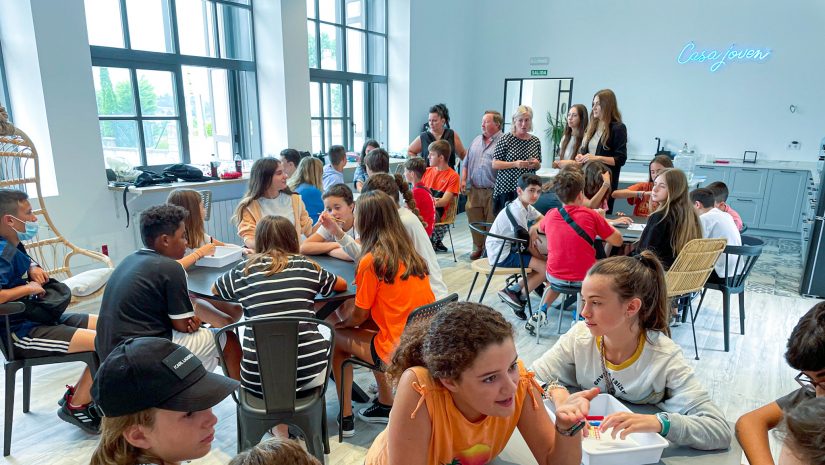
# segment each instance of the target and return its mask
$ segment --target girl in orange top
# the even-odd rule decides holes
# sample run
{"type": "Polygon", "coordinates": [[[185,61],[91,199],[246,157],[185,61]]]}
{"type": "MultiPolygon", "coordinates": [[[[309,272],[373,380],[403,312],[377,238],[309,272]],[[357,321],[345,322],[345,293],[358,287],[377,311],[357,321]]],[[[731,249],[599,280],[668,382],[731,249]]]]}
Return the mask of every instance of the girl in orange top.
{"type": "Polygon", "coordinates": [[[366,465],[378,465],[402,463],[407,465],[468,464],[487,464],[503,450],[517,426],[539,464],[578,465],[581,461],[581,435],[575,428],[587,415],[590,400],[598,394],[597,388],[575,394],[557,408],[558,423],[554,426],[542,403],[540,388],[518,359],[513,339],[513,328],[499,312],[478,303],[462,302],[448,305],[429,321],[422,321],[407,329],[394,356],[388,373],[397,383],[396,400],[388,428],[377,437],[366,457],[366,465]]]}
{"type": "Polygon", "coordinates": [[[651,200],[651,196],[653,187],[653,181],[663,169],[674,167],[671,158],[665,155],[658,155],[649,163],[649,181],[637,183],[630,186],[626,189],[618,189],[611,194],[614,199],[625,198],[630,205],[634,205],[633,216],[647,217],[659,207],[658,203],[651,200]]]}
{"type": "MultiPolygon", "coordinates": [[[[355,228],[360,234],[362,255],[357,265],[355,306],[352,313],[336,325],[335,348],[333,355],[333,368],[337,384],[341,378],[341,366],[343,361],[352,355],[378,365],[387,365],[405,327],[408,316],[416,308],[434,302],[435,298],[430,286],[427,262],[416,252],[399,216],[396,201],[382,191],[370,191],[359,196],[355,213],[355,228]]],[[[386,423],[393,400],[391,387],[383,373],[374,372],[378,387],[378,397],[371,407],[359,411],[359,418],[367,422],[386,423]]],[[[354,435],[354,421],[351,405],[352,368],[350,364],[347,373],[339,425],[345,438],[354,435]]]]}

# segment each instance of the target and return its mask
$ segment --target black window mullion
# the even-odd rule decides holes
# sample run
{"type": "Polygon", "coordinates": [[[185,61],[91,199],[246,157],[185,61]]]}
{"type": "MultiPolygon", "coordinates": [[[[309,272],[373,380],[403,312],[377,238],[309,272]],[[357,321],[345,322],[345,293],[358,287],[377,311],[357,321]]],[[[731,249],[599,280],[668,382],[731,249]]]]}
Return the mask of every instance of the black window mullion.
{"type": "Polygon", "coordinates": [[[178,108],[180,143],[182,153],[181,160],[182,163],[190,163],[191,160],[188,136],[188,130],[187,115],[183,85],[182,70],[182,66],[177,66],[173,72],[176,104],[178,108]]]}
{"type": "Polygon", "coordinates": [[[148,157],[146,147],[146,140],[143,127],[143,121],[139,90],[139,85],[136,74],[136,68],[129,68],[131,84],[132,85],[135,105],[135,113],[138,129],[138,138],[139,152],[141,157],[141,161],[144,166],[148,165],[148,157]]]}
{"type": "Polygon", "coordinates": [[[176,4],[176,0],[169,0],[168,7],[169,5],[169,12],[171,24],[171,28],[173,48],[173,53],[180,56],[180,43],[179,36],[177,12],[176,4]]]}
{"type": "Polygon", "coordinates": [[[240,133],[242,125],[240,119],[241,112],[238,97],[240,92],[239,87],[239,79],[238,72],[229,72],[227,82],[229,87],[228,92],[229,98],[230,120],[230,129],[232,136],[232,145],[233,157],[240,154],[243,159],[243,153],[242,140],[240,133]]]}
{"type": "Polygon", "coordinates": [[[122,26],[122,30],[124,41],[124,49],[131,49],[131,43],[129,29],[127,9],[126,4],[126,0],[120,0],[120,7],[122,26]]]}

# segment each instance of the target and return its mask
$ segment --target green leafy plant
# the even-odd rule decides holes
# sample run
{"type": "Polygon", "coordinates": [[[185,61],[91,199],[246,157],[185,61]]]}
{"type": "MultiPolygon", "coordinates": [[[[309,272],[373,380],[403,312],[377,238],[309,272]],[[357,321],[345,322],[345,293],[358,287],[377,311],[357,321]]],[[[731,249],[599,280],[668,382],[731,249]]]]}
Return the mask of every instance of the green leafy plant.
{"type": "MultiPolygon", "coordinates": [[[[545,131],[545,136],[549,145],[553,147],[552,152],[551,150],[553,161],[555,160],[561,139],[562,139],[566,123],[566,118],[559,116],[557,119],[552,112],[548,111],[546,115],[546,120],[548,125],[545,131]]],[[[558,114],[565,115],[567,114],[566,104],[562,104],[562,107],[558,114]]]]}

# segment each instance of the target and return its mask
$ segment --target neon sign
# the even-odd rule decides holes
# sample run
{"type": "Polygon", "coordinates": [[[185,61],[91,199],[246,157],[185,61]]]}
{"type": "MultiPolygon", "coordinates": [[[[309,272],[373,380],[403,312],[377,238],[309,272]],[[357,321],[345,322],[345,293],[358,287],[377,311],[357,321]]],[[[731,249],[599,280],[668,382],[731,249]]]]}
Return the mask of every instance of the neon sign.
{"type": "Polygon", "coordinates": [[[721,51],[710,49],[698,50],[694,42],[690,40],[683,48],[677,58],[677,62],[680,64],[711,62],[710,71],[715,72],[725,65],[738,61],[748,61],[760,63],[765,61],[771,55],[772,51],[766,48],[737,48],[735,44],[731,44],[725,51],[721,51]]]}

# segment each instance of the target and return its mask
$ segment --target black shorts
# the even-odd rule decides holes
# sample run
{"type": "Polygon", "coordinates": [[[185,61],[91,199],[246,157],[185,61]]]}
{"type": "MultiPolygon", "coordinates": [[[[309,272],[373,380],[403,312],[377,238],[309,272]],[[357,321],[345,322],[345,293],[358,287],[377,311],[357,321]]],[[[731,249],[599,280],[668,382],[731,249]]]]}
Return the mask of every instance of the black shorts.
{"type": "Polygon", "coordinates": [[[375,344],[375,335],[371,340],[370,346],[370,350],[373,360],[373,364],[385,370],[387,366],[383,360],[379,356],[376,349],[375,344]]]}
{"type": "Polygon", "coordinates": [[[70,342],[77,330],[88,328],[89,314],[82,314],[67,313],[62,315],[57,325],[43,325],[32,328],[26,336],[19,338],[13,333],[12,337],[15,357],[30,358],[68,353],[70,342]]]}

